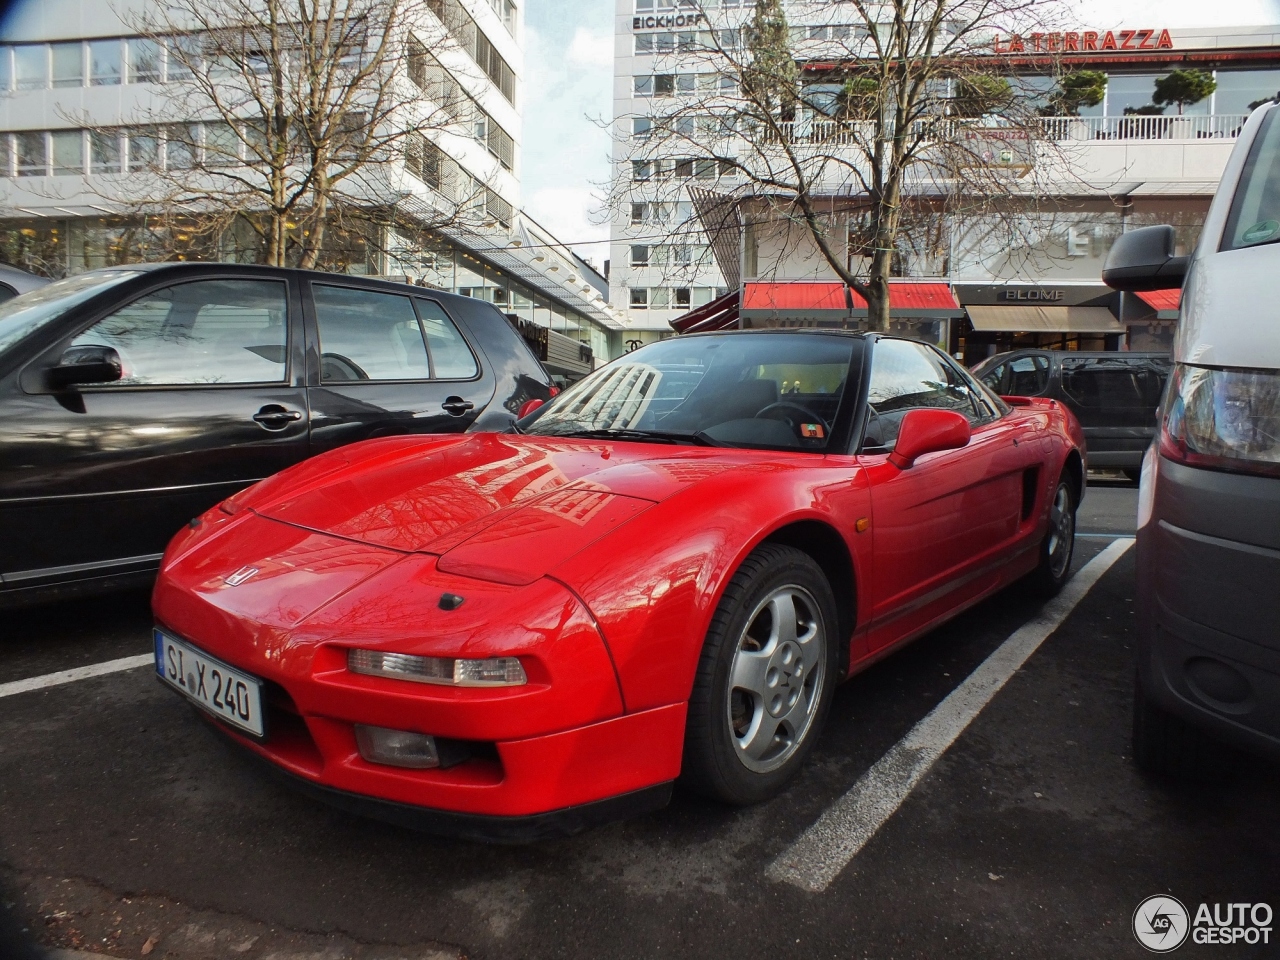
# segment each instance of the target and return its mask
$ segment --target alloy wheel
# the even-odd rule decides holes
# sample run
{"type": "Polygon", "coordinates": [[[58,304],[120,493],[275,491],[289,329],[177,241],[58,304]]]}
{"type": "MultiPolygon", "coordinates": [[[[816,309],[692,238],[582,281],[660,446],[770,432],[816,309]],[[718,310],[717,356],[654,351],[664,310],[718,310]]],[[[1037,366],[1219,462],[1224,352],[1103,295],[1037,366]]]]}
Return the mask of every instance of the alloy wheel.
{"type": "Polygon", "coordinates": [[[738,640],[730,670],[726,710],[732,743],[741,762],[752,772],[765,773],[778,769],[796,752],[813,725],[823,687],[827,639],[816,599],[805,589],[796,585],[784,585],[773,590],[756,606],[738,640]]]}
{"type": "Polygon", "coordinates": [[[1072,505],[1071,491],[1067,483],[1061,483],[1058,487],[1050,512],[1050,524],[1048,550],[1050,571],[1054,579],[1060,579],[1065,573],[1071,559],[1074,538],[1075,514],[1072,505]]]}

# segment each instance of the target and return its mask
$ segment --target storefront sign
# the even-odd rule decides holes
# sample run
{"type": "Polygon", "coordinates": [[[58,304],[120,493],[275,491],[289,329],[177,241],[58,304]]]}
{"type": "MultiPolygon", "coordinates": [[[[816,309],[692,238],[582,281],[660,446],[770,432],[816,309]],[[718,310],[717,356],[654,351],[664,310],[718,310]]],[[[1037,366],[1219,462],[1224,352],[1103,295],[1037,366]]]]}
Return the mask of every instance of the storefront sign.
{"type": "Polygon", "coordinates": [[[549,352],[549,329],[516,314],[507,313],[505,316],[530,347],[540,361],[547,361],[549,352]]]}
{"type": "Polygon", "coordinates": [[[1065,292],[1061,289],[1023,288],[1009,288],[998,291],[997,298],[1002,301],[1011,302],[1062,302],[1065,297],[1065,292]]]}
{"type": "Polygon", "coordinates": [[[1014,34],[1003,37],[997,35],[993,42],[993,52],[998,54],[1021,53],[1049,53],[1157,50],[1173,49],[1174,45],[1168,29],[1147,29],[1104,31],[1035,32],[1024,35],[1014,34]]]}
{"type": "Polygon", "coordinates": [[[692,13],[688,14],[638,16],[633,18],[633,30],[651,30],[685,28],[697,26],[705,21],[705,16],[700,13],[692,13]]]}

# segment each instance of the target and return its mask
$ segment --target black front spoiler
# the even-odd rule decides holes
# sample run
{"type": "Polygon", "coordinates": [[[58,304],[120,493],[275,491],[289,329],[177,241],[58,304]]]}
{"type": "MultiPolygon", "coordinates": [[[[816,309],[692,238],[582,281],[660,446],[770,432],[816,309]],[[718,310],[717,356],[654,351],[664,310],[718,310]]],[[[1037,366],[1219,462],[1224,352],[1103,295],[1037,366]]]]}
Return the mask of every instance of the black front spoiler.
{"type": "Polygon", "coordinates": [[[523,844],[546,839],[568,837],[595,826],[661,809],[670,802],[674,781],[669,781],[627,793],[583,804],[531,815],[503,816],[470,814],[416,806],[340,790],[312,782],[285,770],[253,751],[244,749],[243,753],[254,759],[265,772],[311,798],[351,814],[378,820],[400,827],[439,836],[472,841],[505,844],[523,844]]]}

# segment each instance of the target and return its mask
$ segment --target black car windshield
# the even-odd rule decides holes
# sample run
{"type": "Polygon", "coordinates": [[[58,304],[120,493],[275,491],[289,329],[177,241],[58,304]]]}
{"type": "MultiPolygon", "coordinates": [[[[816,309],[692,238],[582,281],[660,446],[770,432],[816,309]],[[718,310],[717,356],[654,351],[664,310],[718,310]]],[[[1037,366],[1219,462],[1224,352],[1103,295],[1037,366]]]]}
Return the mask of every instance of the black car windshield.
{"type": "Polygon", "coordinates": [[[527,433],[545,436],[584,436],[768,449],[826,450],[850,370],[855,341],[851,338],[831,335],[762,333],[676,338],[647,346],[611,363],[577,383],[519,425],[527,433]]]}
{"type": "Polygon", "coordinates": [[[113,270],[108,272],[90,272],[59,280],[0,304],[0,353],[35,330],[65,314],[69,310],[105,289],[139,275],[137,270],[113,270]]]}

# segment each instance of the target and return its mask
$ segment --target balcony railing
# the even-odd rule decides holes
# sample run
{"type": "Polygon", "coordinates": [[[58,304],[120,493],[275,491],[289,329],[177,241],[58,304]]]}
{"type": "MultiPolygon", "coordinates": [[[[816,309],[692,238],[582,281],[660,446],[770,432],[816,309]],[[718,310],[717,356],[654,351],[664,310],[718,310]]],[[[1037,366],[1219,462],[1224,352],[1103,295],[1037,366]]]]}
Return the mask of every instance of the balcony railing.
{"type": "MultiPolygon", "coordinates": [[[[1039,139],[1055,142],[1088,141],[1137,141],[1172,140],[1236,139],[1247,118],[1245,114],[1174,116],[1135,115],[1119,117],[1043,117],[1035,120],[1039,139]]],[[[780,134],[791,144],[837,146],[871,143],[876,132],[872,123],[864,121],[812,120],[779,123],[780,134]]],[[[915,127],[928,135],[954,137],[961,127],[970,127],[986,131],[1000,128],[999,124],[986,124],[981,120],[964,120],[947,118],[934,121],[916,121],[915,127]]]]}

